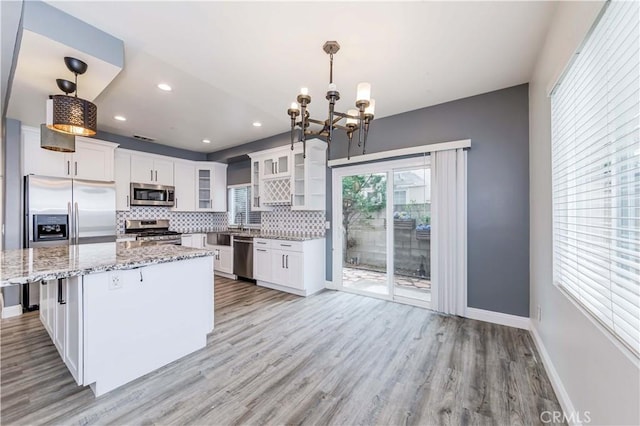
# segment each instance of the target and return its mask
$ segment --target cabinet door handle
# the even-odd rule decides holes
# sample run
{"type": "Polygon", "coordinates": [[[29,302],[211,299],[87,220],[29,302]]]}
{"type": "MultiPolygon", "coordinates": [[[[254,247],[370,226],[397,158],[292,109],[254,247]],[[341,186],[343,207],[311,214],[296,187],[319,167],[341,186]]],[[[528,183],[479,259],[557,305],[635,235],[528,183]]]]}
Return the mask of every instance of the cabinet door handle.
{"type": "Polygon", "coordinates": [[[153,181],[153,170],[150,170],[150,180],[153,181]]]}
{"type": "Polygon", "coordinates": [[[285,247],[290,247],[293,245],[287,244],[280,244],[280,246],[285,247]]]}
{"type": "Polygon", "coordinates": [[[74,162],[75,176],[79,175],[78,174],[78,165],[77,161],[74,162]]]}
{"type": "Polygon", "coordinates": [[[258,205],[256,206],[260,207],[260,196],[257,197],[258,205]]]}
{"type": "Polygon", "coordinates": [[[276,161],[275,166],[275,171],[276,175],[278,172],[278,167],[279,169],[278,164],[276,161]]]}
{"type": "Polygon", "coordinates": [[[262,249],[255,249],[258,251],[265,252],[268,250],[262,249]]]}
{"type": "Polygon", "coordinates": [[[143,276],[142,271],[138,272],[140,273],[140,282],[143,282],[143,276]]]}
{"type": "Polygon", "coordinates": [[[283,269],[285,268],[284,261],[284,257],[286,256],[282,255],[281,254],[282,258],[282,267],[283,269]]]}
{"type": "Polygon", "coordinates": [[[203,247],[206,246],[206,236],[203,236],[202,243],[203,247]]]}
{"type": "Polygon", "coordinates": [[[127,195],[126,198],[126,203],[127,207],[130,207],[129,195],[127,195]]]}
{"type": "Polygon", "coordinates": [[[176,198],[175,201],[175,208],[178,208],[178,198],[176,198]]]}
{"type": "Polygon", "coordinates": [[[57,302],[60,304],[66,304],[66,302],[63,298],[62,291],[62,279],[58,279],[58,295],[57,302]]]}
{"type": "Polygon", "coordinates": [[[70,175],[70,161],[67,161],[67,175],[70,175]]]}
{"type": "Polygon", "coordinates": [[[158,179],[157,174],[158,176],[157,169],[155,172],[155,180],[157,183],[158,179]]]}
{"type": "Polygon", "coordinates": [[[211,199],[209,200],[210,204],[210,208],[213,208],[212,204],[212,200],[211,199]]]}

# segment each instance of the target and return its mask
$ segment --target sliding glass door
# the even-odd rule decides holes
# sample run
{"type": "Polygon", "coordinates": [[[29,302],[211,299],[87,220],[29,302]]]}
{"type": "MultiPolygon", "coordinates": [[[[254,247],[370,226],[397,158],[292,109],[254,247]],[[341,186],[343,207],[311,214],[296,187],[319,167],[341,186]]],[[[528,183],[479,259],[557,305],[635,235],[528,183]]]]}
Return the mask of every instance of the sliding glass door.
{"type": "Polygon", "coordinates": [[[383,298],[429,306],[431,291],[431,247],[430,242],[431,228],[431,179],[428,156],[415,159],[397,160],[379,163],[341,168],[333,170],[334,216],[337,220],[333,235],[334,243],[334,268],[333,281],[338,289],[383,298]]]}
{"type": "Polygon", "coordinates": [[[339,184],[342,192],[341,214],[342,236],[342,284],[345,288],[362,292],[389,295],[389,287],[387,283],[387,254],[388,248],[387,241],[386,222],[388,173],[364,173],[342,176],[339,184]]]}

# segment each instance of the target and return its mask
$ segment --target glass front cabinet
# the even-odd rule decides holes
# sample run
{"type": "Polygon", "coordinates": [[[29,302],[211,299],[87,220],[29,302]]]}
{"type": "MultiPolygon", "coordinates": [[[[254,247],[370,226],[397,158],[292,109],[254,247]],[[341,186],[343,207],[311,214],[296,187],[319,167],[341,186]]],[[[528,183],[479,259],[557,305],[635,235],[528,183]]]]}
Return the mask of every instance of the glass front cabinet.
{"type": "Polygon", "coordinates": [[[196,180],[196,210],[201,211],[206,211],[225,212],[227,207],[226,172],[227,165],[225,164],[206,162],[197,163],[195,176],[196,180]]]}

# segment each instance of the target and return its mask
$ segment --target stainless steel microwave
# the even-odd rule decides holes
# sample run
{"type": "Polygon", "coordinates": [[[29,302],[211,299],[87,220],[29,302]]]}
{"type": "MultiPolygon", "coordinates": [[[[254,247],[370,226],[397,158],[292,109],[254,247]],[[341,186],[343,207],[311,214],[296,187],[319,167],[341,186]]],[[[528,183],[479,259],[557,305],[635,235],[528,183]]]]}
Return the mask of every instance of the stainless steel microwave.
{"type": "Polygon", "coordinates": [[[131,205],[136,206],[164,206],[173,207],[175,202],[175,188],[171,186],[136,183],[131,183],[130,186],[131,189],[130,194],[131,205]]]}

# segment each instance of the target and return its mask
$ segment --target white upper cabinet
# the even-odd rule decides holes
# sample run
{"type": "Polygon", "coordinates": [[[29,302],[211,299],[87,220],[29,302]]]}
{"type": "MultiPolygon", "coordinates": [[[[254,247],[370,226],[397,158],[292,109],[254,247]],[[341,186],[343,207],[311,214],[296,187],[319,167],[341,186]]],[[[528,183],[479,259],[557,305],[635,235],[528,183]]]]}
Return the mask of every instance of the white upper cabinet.
{"type": "Polygon", "coordinates": [[[174,166],[173,161],[149,154],[131,154],[131,181],[135,183],[141,183],[174,186],[174,166]]]}
{"type": "Polygon", "coordinates": [[[116,194],[116,210],[121,211],[130,210],[130,193],[131,171],[131,155],[118,149],[115,154],[115,172],[116,194]]]}
{"type": "Polygon", "coordinates": [[[174,166],[175,203],[173,209],[175,211],[195,211],[196,202],[195,181],[195,165],[191,162],[186,162],[175,161],[174,166]]]}
{"type": "Polygon", "coordinates": [[[65,153],[48,150],[40,147],[40,129],[24,126],[22,130],[22,143],[23,175],[31,174],[56,177],[62,177],[101,181],[114,181],[114,155],[117,144],[94,139],[77,136],[75,142],[77,150],[73,153],[65,153]]]}
{"type": "Polygon", "coordinates": [[[306,159],[301,145],[296,145],[292,155],[292,162],[293,166],[292,170],[291,187],[292,201],[291,210],[326,210],[326,150],[327,148],[326,143],[316,139],[311,139],[306,142],[306,159]]]}
{"type": "Polygon", "coordinates": [[[280,152],[275,153],[271,156],[262,159],[262,176],[264,179],[279,178],[290,176],[291,172],[290,161],[291,160],[290,153],[290,147],[286,149],[280,150],[280,152]]]}
{"type": "Polygon", "coordinates": [[[311,139],[306,142],[306,157],[304,152],[302,143],[295,143],[293,152],[289,145],[283,147],[253,153],[249,155],[251,159],[251,183],[252,195],[251,210],[256,211],[269,211],[273,205],[290,205],[292,210],[325,210],[326,190],[326,143],[318,139],[311,139]]]}
{"type": "Polygon", "coordinates": [[[227,164],[208,162],[197,162],[195,170],[196,190],[196,210],[203,211],[208,211],[225,212],[227,208],[227,183],[226,174],[227,164]]]}
{"type": "Polygon", "coordinates": [[[264,185],[262,183],[261,173],[262,167],[261,168],[262,159],[259,157],[251,157],[251,211],[269,211],[273,209],[263,203],[262,193],[264,185]]]}

